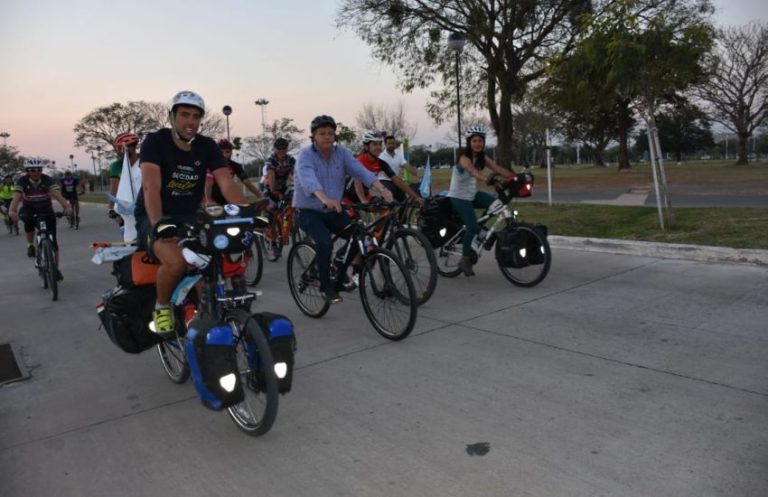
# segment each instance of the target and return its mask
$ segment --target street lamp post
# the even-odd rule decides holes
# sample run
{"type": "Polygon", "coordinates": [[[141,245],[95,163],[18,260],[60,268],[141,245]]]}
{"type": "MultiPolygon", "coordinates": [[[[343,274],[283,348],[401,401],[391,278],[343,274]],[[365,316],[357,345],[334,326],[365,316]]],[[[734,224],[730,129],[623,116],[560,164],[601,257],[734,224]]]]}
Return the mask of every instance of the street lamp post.
{"type": "Polygon", "coordinates": [[[4,138],[3,139],[3,146],[6,147],[7,145],[7,138],[11,137],[10,133],[3,131],[4,132],[0,132],[0,137],[4,138]]]}
{"type": "Polygon", "coordinates": [[[74,170],[74,161],[73,163],[74,155],[72,154],[69,155],[71,165],[71,169],[74,170]]]}
{"type": "Polygon", "coordinates": [[[269,101],[263,98],[260,98],[255,101],[255,104],[261,107],[262,132],[263,134],[265,131],[265,108],[269,103],[269,101]]]}
{"type": "Polygon", "coordinates": [[[105,188],[102,167],[102,157],[101,159],[102,147],[97,145],[96,150],[97,148],[98,160],[98,169],[100,181],[99,182],[102,188],[103,192],[105,188]]]}
{"type": "Polygon", "coordinates": [[[230,138],[229,116],[232,112],[232,110],[231,106],[227,105],[225,105],[222,110],[223,113],[226,117],[227,139],[229,142],[230,138]]]}
{"type": "Polygon", "coordinates": [[[461,138],[461,113],[460,90],[460,55],[462,52],[466,42],[466,37],[461,33],[453,32],[448,36],[447,45],[449,49],[455,52],[456,89],[457,105],[457,121],[458,143],[458,148],[460,149],[462,145],[461,138]]]}

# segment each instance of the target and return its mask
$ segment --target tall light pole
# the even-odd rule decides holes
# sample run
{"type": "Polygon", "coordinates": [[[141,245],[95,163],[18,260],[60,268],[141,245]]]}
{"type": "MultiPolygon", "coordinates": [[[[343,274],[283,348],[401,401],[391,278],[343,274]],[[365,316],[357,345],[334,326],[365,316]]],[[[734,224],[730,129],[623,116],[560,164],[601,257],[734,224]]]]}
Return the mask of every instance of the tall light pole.
{"type": "Polygon", "coordinates": [[[447,45],[449,49],[455,52],[456,87],[457,107],[457,121],[458,143],[458,148],[460,149],[462,145],[461,138],[461,113],[460,90],[460,55],[462,52],[466,42],[466,37],[461,33],[453,32],[448,36],[447,45]]]}
{"type": "Polygon", "coordinates": [[[98,169],[100,181],[99,181],[102,188],[102,192],[104,189],[104,181],[103,177],[101,153],[102,153],[102,148],[100,145],[96,147],[98,156],[98,169]]]}
{"type": "Polygon", "coordinates": [[[230,138],[229,116],[232,112],[232,110],[231,106],[227,105],[225,105],[222,110],[223,113],[226,117],[227,141],[228,140],[229,142],[230,138]]]}
{"type": "Polygon", "coordinates": [[[71,165],[71,169],[74,170],[74,161],[73,163],[74,155],[72,154],[69,155],[71,165]]]}
{"type": "Polygon", "coordinates": [[[269,101],[263,98],[260,98],[255,101],[255,104],[261,107],[262,132],[263,134],[265,131],[265,108],[269,103],[269,101]]]}
{"type": "Polygon", "coordinates": [[[0,132],[0,137],[4,138],[3,139],[3,146],[6,147],[7,145],[7,138],[11,137],[10,133],[3,131],[4,132],[0,132]]]}

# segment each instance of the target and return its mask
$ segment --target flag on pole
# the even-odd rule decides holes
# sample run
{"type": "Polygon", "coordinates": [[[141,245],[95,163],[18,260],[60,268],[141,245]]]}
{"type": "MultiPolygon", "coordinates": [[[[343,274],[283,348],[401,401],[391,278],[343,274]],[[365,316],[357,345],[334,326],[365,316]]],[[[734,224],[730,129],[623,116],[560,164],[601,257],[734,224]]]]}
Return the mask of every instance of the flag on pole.
{"type": "Polygon", "coordinates": [[[424,198],[428,198],[431,193],[431,172],[430,157],[431,156],[427,155],[427,161],[425,166],[424,171],[420,185],[419,190],[420,195],[424,198]]]}
{"type": "Polygon", "coordinates": [[[136,199],[141,185],[141,171],[138,162],[134,167],[130,163],[127,148],[124,155],[123,165],[117,191],[115,198],[115,209],[124,221],[124,230],[123,237],[125,242],[131,242],[136,240],[137,236],[134,213],[136,199]]]}

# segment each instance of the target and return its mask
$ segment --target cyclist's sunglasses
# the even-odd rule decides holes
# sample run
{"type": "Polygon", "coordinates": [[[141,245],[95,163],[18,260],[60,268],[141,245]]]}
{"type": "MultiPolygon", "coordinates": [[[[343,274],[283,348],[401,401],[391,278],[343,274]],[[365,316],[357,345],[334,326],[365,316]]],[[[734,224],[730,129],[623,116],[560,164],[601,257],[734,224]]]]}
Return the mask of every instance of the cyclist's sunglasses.
{"type": "Polygon", "coordinates": [[[42,172],[42,168],[27,168],[27,171],[30,172],[42,172]]]}

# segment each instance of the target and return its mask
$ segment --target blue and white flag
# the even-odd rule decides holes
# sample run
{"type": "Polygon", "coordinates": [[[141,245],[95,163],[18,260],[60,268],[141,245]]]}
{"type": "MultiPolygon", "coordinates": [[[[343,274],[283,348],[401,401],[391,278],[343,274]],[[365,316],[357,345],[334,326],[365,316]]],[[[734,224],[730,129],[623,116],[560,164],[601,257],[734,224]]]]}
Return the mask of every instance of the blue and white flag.
{"type": "Polygon", "coordinates": [[[430,156],[428,155],[422,179],[420,185],[419,189],[420,195],[424,198],[428,198],[431,193],[431,173],[430,156]]]}

